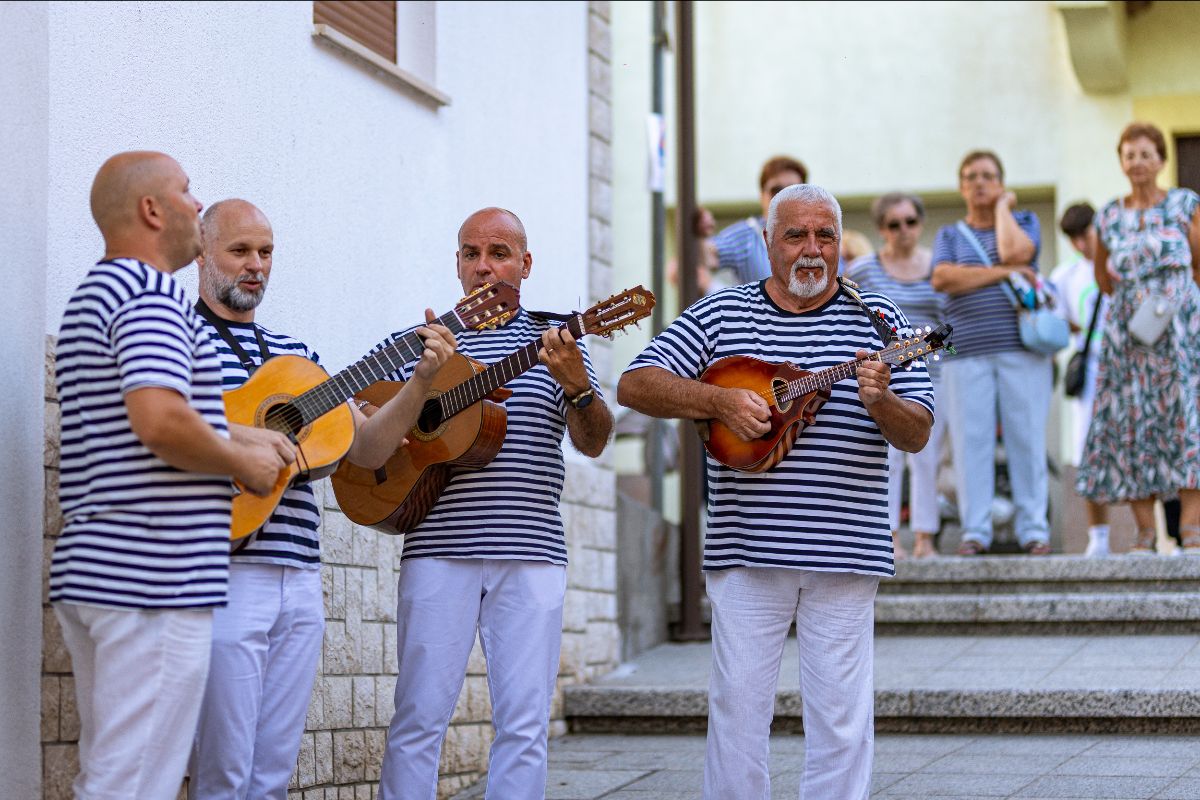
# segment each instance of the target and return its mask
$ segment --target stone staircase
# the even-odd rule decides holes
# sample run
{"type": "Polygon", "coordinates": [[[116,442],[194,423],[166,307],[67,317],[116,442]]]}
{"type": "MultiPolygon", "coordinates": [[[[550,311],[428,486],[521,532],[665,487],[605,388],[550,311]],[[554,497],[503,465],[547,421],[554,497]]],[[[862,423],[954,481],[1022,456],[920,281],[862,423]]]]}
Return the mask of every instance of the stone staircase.
{"type": "MultiPolygon", "coordinates": [[[[943,558],[900,564],[896,578],[882,582],[876,608],[876,730],[893,732],[1200,733],[1200,557],[1128,557],[1089,560],[1078,556],[1014,557],[943,558]]],[[[566,690],[565,713],[573,730],[595,732],[675,732],[703,730],[706,725],[709,642],[665,644],[648,651],[596,683],[566,690]]],[[[776,709],[776,730],[798,731],[801,726],[796,647],[789,642],[781,672],[776,709]]]]}

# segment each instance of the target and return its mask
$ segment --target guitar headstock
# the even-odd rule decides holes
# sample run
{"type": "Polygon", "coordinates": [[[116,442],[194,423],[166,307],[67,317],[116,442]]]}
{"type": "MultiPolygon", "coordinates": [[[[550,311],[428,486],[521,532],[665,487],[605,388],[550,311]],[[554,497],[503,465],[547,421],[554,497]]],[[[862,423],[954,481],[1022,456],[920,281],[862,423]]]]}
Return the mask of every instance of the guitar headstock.
{"type": "Polygon", "coordinates": [[[503,281],[484,285],[459,301],[454,310],[462,322],[464,328],[481,330],[496,327],[505,323],[517,313],[520,301],[518,288],[509,283],[503,281]]]}
{"type": "Polygon", "coordinates": [[[880,360],[888,364],[907,365],[911,369],[911,361],[932,355],[934,361],[941,357],[935,353],[943,350],[950,354],[956,353],[948,340],[953,330],[949,323],[941,323],[935,328],[928,326],[918,330],[914,336],[894,342],[879,353],[880,360]]]}
{"type": "Polygon", "coordinates": [[[656,303],[654,294],[640,285],[612,296],[594,305],[582,313],[582,332],[611,338],[612,333],[616,332],[649,316],[656,303]]]}

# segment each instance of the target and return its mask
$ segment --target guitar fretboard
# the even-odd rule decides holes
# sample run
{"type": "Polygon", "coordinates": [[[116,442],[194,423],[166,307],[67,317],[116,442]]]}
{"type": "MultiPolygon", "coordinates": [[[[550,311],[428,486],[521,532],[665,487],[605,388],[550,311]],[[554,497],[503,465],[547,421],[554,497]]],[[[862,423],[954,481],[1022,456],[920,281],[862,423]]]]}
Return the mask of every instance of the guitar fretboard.
{"type": "MultiPolygon", "coordinates": [[[[539,338],[488,367],[437,398],[440,407],[442,420],[446,420],[468,408],[495,390],[538,364],[538,352],[542,344],[539,338]]],[[[574,338],[578,339],[587,334],[583,329],[582,316],[576,315],[567,322],[566,326],[574,338]]]]}
{"type": "MultiPolygon", "coordinates": [[[[422,338],[412,331],[370,355],[342,370],[334,376],[293,399],[288,405],[301,415],[303,425],[307,425],[347,400],[356,393],[398,371],[403,365],[419,358],[424,350],[422,338]]],[[[466,329],[456,312],[452,310],[438,318],[434,323],[443,325],[456,335],[466,329]]]]}
{"type": "Polygon", "coordinates": [[[792,381],[787,381],[784,387],[775,393],[778,402],[786,402],[830,386],[838,382],[855,376],[859,365],[865,362],[874,361],[892,364],[902,363],[927,354],[931,351],[923,345],[919,347],[907,346],[900,344],[878,351],[860,359],[856,359],[822,370],[792,381]]]}

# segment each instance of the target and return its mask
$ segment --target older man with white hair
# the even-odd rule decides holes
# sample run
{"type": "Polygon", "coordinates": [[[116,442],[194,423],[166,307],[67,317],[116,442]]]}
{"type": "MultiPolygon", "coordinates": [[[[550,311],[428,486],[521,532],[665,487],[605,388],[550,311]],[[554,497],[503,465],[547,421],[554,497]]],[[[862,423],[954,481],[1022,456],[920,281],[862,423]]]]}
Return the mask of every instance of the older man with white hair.
{"type": "MultiPolygon", "coordinates": [[[[796,623],[807,758],[800,792],[806,800],[865,800],[869,794],[873,747],[873,605],[879,578],[893,574],[892,544],[887,510],[888,444],[913,453],[926,443],[933,421],[933,392],[924,365],[893,375],[885,363],[863,360],[857,365],[857,384],[834,384],[830,397],[781,462],[765,473],[740,472],[709,458],[710,489],[704,563],[711,606],[713,651],[704,788],[705,799],[769,800],[768,742],[780,661],[791,623],[796,623]]],[[[806,183],[785,188],[771,202],[764,236],[771,264],[771,277],[711,294],[690,307],[636,358],[619,382],[619,402],[651,416],[720,421],[747,442],[771,431],[769,401],[751,390],[710,385],[696,379],[715,360],[739,354],[773,362],[790,361],[811,372],[847,362],[881,348],[886,330],[874,317],[881,311],[891,325],[908,326],[900,309],[881,294],[859,293],[836,278],[842,215],[838,203],[825,189],[806,183]]]]}

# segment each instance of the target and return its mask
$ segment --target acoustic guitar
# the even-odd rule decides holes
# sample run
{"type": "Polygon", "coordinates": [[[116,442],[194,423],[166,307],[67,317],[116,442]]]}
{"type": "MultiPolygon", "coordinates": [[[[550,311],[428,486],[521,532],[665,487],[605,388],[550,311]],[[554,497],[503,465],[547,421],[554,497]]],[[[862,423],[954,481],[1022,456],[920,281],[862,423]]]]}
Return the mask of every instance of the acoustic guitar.
{"type": "Polygon", "coordinates": [[[718,420],[708,420],[698,425],[706,450],[718,462],[739,471],[763,472],[772,468],[786,456],[805,427],[812,425],[819,410],[830,396],[833,383],[856,376],[858,365],[866,361],[877,361],[893,365],[906,364],[910,370],[912,361],[945,349],[949,354],[954,352],[947,340],[953,330],[949,324],[941,324],[935,329],[925,328],[924,335],[900,340],[861,359],[856,359],[813,373],[801,369],[791,362],[777,364],[746,356],[731,356],[714,361],[699,378],[704,383],[725,388],[745,388],[761,396],[770,406],[770,431],[759,438],[745,441],[718,420]]]}
{"type": "MultiPolygon", "coordinates": [[[[233,501],[231,539],[242,539],[260,528],[271,516],[286,490],[295,483],[315,480],[329,475],[350,448],[355,434],[352,414],[346,401],[359,391],[420,356],[424,348],[421,338],[414,332],[332,376],[306,357],[280,354],[265,361],[242,386],[223,394],[227,420],[232,423],[284,432],[296,445],[297,461],[282,470],[270,494],[258,497],[238,487],[233,501]]],[[[481,287],[435,321],[456,333],[500,325],[516,313],[520,297],[515,286],[502,282],[481,287]]]]}
{"type": "MultiPolygon", "coordinates": [[[[501,447],[507,430],[507,413],[498,401],[511,394],[502,385],[537,365],[540,338],[488,367],[457,353],[438,373],[417,424],[408,435],[408,444],[398,449],[380,470],[369,470],[344,461],[330,479],[340,508],[351,521],[391,534],[410,532],[423,521],[457,470],[481,468],[489,464],[501,447]]],[[[608,336],[648,316],[655,305],[654,295],[640,286],[615,295],[570,318],[566,326],[577,340],[587,335],[608,336]]],[[[402,388],[402,382],[379,382],[355,395],[378,407],[402,388]]]]}

